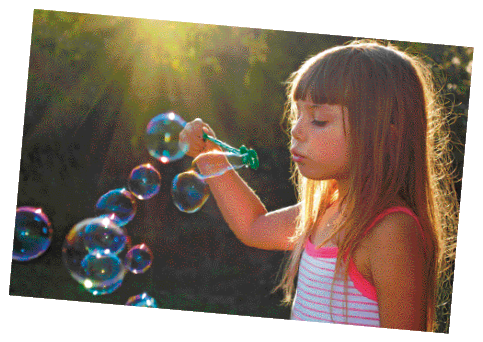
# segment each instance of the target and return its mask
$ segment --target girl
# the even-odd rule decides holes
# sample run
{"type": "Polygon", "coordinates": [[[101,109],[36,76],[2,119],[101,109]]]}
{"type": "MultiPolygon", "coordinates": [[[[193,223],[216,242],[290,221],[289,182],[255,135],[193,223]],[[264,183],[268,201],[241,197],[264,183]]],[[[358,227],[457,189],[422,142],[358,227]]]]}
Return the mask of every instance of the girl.
{"type": "MultiPolygon", "coordinates": [[[[457,202],[449,175],[448,144],[449,137],[442,120],[426,67],[417,59],[392,47],[373,42],[360,41],[327,50],[309,59],[291,76],[288,89],[288,112],[291,129],[290,149],[295,165],[294,174],[299,196],[298,204],[269,213],[257,196],[234,170],[206,180],[225,219],[238,238],[247,245],[269,250],[291,250],[279,288],[284,290],[286,303],[292,303],[292,319],[429,331],[434,330],[437,281],[444,249],[444,228],[454,229],[457,215],[457,202]]],[[[188,123],[180,135],[180,140],[189,144],[188,154],[191,158],[218,148],[202,138],[202,131],[215,136],[208,124],[198,119],[188,123]]],[[[220,165],[215,153],[208,158],[199,159],[198,166],[201,173],[210,165],[220,165]]]]}

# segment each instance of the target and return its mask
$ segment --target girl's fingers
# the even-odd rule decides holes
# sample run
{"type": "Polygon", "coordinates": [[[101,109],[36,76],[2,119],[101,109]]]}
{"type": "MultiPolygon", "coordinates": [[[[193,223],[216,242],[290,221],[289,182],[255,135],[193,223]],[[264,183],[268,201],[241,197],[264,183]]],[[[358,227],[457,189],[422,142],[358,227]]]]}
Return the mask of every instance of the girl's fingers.
{"type": "Polygon", "coordinates": [[[215,133],[214,132],[209,125],[205,123],[202,128],[202,131],[211,136],[215,137],[215,133]]]}
{"type": "MultiPolygon", "coordinates": [[[[214,143],[209,140],[206,140],[205,143],[205,152],[212,150],[221,150],[221,149],[218,145],[214,143]]],[[[214,132],[208,124],[205,124],[203,127],[202,131],[208,135],[214,138],[216,138],[214,132]]]]}
{"type": "Polygon", "coordinates": [[[203,138],[203,133],[207,134],[214,137],[215,136],[214,132],[208,124],[204,123],[201,119],[198,118],[186,124],[179,136],[179,141],[188,145],[188,150],[186,154],[191,157],[195,157],[201,153],[209,151],[218,148],[218,146],[207,140],[205,141],[203,138]]]}

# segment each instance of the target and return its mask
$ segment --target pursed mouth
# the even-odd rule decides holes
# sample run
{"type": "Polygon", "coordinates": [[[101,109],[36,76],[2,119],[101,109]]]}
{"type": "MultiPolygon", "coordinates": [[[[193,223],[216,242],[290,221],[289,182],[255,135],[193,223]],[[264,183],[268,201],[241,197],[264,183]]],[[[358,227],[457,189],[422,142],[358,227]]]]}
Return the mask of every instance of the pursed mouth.
{"type": "Polygon", "coordinates": [[[293,150],[289,151],[291,152],[292,158],[294,162],[302,162],[306,157],[300,154],[293,150]]]}

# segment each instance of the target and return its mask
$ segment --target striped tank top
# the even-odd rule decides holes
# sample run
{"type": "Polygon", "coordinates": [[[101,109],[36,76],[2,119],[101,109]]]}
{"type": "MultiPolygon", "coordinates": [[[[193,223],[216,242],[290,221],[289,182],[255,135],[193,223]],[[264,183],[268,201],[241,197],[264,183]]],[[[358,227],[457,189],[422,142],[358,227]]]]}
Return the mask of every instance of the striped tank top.
{"type": "MultiPolygon", "coordinates": [[[[300,262],[296,293],[292,309],[291,319],[298,320],[325,322],[380,327],[379,313],[376,290],[374,286],[363,277],[352,260],[349,261],[347,287],[344,286],[344,280],[338,280],[333,283],[338,247],[325,247],[317,248],[308,238],[300,262]]],[[[379,220],[390,213],[397,212],[404,212],[415,218],[421,231],[418,220],[414,213],[405,207],[393,207],[383,212],[374,219],[365,232],[369,231],[379,220]]]]}

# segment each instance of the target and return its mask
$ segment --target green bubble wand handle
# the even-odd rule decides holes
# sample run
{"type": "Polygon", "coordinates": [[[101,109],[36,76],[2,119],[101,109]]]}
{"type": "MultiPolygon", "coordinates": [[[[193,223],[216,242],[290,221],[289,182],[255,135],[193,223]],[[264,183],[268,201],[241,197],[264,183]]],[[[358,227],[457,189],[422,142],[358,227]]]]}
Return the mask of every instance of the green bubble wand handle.
{"type": "Polygon", "coordinates": [[[259,167],[259,160],[256,151],[252,149],[247,149],[243,144],[239,150],[215,138],[210,136],[203,131],[203,140],[209,140],[227,151],[233,153],[242,157],[242,162],[246,165],[250,167],[255,170],[259,167]]]}

